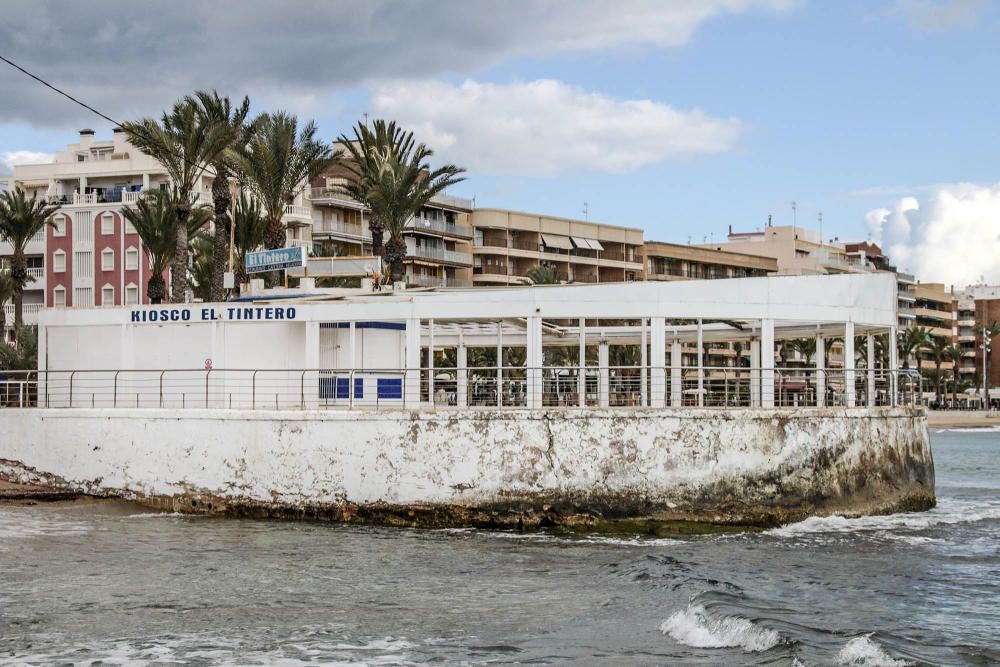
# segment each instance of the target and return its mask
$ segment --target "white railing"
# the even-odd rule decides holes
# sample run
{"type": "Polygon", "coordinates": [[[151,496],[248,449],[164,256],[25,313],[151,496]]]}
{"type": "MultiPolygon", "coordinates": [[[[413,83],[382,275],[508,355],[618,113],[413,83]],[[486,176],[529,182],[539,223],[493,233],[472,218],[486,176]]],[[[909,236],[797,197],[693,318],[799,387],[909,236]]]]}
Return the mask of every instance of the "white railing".
{"type": "Polygon", "coordinates": [[[73,205],[95,205],[97,202],[97,193],[85,193],[87,194],[74,193],[72,199],[73,205]]]}
{"type": "Polygon", "coordinates": [[[122,197],[121,201],[125,204],[132,204],[137,202],[145,193],[145,191],[123,191],[121,195],[122,197]]]}
{"type": "MultiPolygon", "coordinates": [[[[34,303],[27,303],[22,305],[22,311],[24,316],[36,316],[44,306],[42,304],[34,303]]],[[[15,310],[15,305],[12,303],[8,303],[3,306],[5,315],[8,325],[10,325],[13,321],[15,310]]]]}
{"type": "Polygon", "coordinates": [[[295,205],[286,205],[284,211],[284,215],[290,217],[310,222],[312,221],[311,210],[307,207],[295,205]]]}
{"type": "Polygon", "coordinates": [[[421,287],[472,287],[472,281],[460,279],[435,276],[425,276],[415,275],[405,279],[406,285],[421,287]]]}
{"type": "Polygon", "coordinates": [[[473,238],[473,230],[471,227],[424,218],[411,218],[406,225],[407,229],[435,231],[468,238],[473,238]]]}
{"type": "Polygon", "coordinates": [[[328,233],[352,237],[356,239],[371,240],[371,233],[367,226],[345,223],[338,221],[325,221],[313,226],[313,235],[328,233]]]}
{"type": "Polygon", "coordinates": [[[414,243],[407,243],[407,255],[410,256],[461,264],[472,265],[472,257],[471,253],[465,253],[437,248],[433,248],[425,246],[418,246],[414,243]]]}
{"type": "Polygon", "coordinates": [[[44,267],[29,267],[27,270],[27,275],[31,278],[36,280],[45,277],[45,271],[44,267]]]}
{"type": "Polygon", "coordinates": [[[301,247],[305,249],[307,256],[311,254],[313,249],[313,242],[308,240],[298,239],[287,239],[286,244],[287,247],[301,247]]]}
{"type": "Polygon", "coordinates": [[[920,377],[916,371],[809,369],[777,368],[606,366],[495,367],[446,367],[398,369],[183,369],[40,371],[5,371],[0,382],[1,407],[219,409],[301,410],[331,408],[444,409],[453,408],[522,409],[590,408],[603,409],[758,408],[797,409],[821,407],[862,408],[918,405],[922,397],[920,377]]]}

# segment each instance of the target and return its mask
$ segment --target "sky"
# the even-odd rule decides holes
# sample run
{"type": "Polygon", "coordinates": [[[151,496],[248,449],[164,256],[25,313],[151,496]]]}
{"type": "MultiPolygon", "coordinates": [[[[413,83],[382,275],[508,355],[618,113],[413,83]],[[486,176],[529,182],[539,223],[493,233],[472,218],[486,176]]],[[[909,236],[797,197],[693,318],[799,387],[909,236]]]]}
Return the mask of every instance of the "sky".
{"type": "MultiPolygon", "coordinates": [[[[159,115],[174,99],[198,89],[216,89],[232,97],[249,96],[256,111],[283,109],[317,121],[322,136],[332,140],[364,117],[396,119],[436,152],[433,160],[465,166],[469,178],[450,193],[475,199],[477,204],[642,228],[648,239],[682,243],[722,241],[728,230],[751,231],[772,222],[821,228],[825,238],[879,241],[901,268],[946,284],[1000,283],[1000,47],[1000,0],[505,0],[405,0],[256,2],[228,0],[158,3],[136,11],[135,3],[106,1],[97,12],[87,3],[8,1],[0,33],[0,53],[117,120],[159,115]]],[[[44,160],[89,126],[109,138],[111,125],[0,62],[0,174],[12,164],[44,160]]]]}

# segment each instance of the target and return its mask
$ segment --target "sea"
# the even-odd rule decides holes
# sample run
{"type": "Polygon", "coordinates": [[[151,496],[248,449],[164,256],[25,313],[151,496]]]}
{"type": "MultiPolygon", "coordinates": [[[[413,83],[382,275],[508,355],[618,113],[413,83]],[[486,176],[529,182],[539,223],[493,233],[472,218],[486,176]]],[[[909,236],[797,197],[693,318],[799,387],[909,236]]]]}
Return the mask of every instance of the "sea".
{"type": "Polygon", "coordinates": [[[0,507],[0,665],[843,665],[893,667],[908,665],[1000,665],[1000,430],[955,429],[932,432],[939,505],[928,512],[855,519],[815,518],[770,531],[667,539],[579,537],[470,530],[415,530],[354,527],[323,523],[203,518],[141,511],[130,505],[104,502],[0,507]]]}

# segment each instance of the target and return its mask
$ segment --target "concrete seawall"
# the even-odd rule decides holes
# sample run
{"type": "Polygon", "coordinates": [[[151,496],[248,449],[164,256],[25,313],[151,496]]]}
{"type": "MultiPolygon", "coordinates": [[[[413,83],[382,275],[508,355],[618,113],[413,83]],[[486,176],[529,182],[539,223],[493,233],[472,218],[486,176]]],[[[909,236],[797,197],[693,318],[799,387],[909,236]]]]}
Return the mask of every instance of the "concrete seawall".
{"type": "Polygon", "coordinates": [[[934,503],[934,469],[924,412],[908,408],[840,409],[783,410],[751,409],[605,410],[582,411],[288,412],[212,410],[0,410],[0,479],[49,485],[96,495],[119,496],[174,510],[260,516],[296,516],[393,525],[600,528],[612,523],[685,521],[767,526],[821,514],[861,515],[931,507],[934,503]]]}

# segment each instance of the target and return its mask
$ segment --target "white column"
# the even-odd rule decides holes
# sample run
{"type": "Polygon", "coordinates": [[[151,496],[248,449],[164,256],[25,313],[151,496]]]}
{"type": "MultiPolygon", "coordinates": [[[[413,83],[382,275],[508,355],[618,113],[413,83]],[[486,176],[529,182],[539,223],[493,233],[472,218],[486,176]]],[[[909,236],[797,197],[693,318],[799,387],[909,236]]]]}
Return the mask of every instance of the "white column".
{"type": "Polygon", "coordinates": [[[421,350],[420,343],[420,320],[416,318],[408,318],[406,324],[405,370],[404,406],[413,409],[420,408],[420,354],[421,350]]]}
{"type": "Polygon", "coordinates": [[[764,318],[761,322],[761,362],[762,366],[761,375],[761,405],[765,408],[774,407],[775,374],[774,369],[774,320],[764,318]]]}
{"type": "Polygon", "coordinates": [[[866,335],[867,357],[867,403],[869,407],[875,407],[875,342],[873,334],[869,333],[866,335]]]}
{"type": "Polygon", "coordinates": [[[541,408],[543,404],[543,379],[541,366],[543,361],[542,336],[542,317],[532,316],[527,318],[527,337],[526,362],[528,367],[527,372],[527,406],[534,409],[541,408]]]}
{"type": "Polygon", "coordinates": [[[815,386],[816,390],[816,403],[817,407],[823,407],[825,404],[826,382],[825,355],[825,337],[821,334],[817,334],[816,339],[816,358],[815,360],[816,374],[815,386]]]}
{"type": "Polygon", "coordinates": [[[670,403],[672,407],[683,407],[683,384],[682,347],[680,341],[676,339],[671,343],[671,376],[670,403]]]}
{"type": "Polygon", "coordinates": [[[85,176],[81,176],[79,179],[79,194],[84,195],[85,191],[88,186],[88,178],[85,176]]]}
{"type": "Polygon", "coordinates": [[[427,365],[426,363],[428,375],[428,398],[432,406],[436,404],[434,392],[435,392],[434,351],[435,338],[434,337],[434,319],[428,319],[429,340],[427,365]]]}
{"type": "Polygon", "coordinates": [[[460,332],[458,346],[456,352],[456,381],[457,405],[465,408],[468,404],[468,381],[467,358],[467,349],[464,340],[464,334],[460,332]]]}
{"type": "Polygon", "coordinates": [[[890,380],[890,405],[895,406],[898,404],[898,368],[899,364],[898,355],[898,328],[894,325],[890,330],[890,343],[889,358],[890,380]]]}
{"type": "Polygon", "coordinates": [[[578,403],[579,407],[586,407],[586,318],[579,318],[579,325],[578,376],[578,403]]]}
{"type": "Polygon", "coordinates": [[[650,359],[651,371],[650,376],[651,380],[650,405],[655,408],[664,408],[666,401],[666,376],[665,372],[666,360],[665,317],[653,317],[650,322],[651,326],[650,344],[651,352],[650,359]]]}
{"type": "Polygon", "coordinates": [[[647,323],[647,321],[644,316],[641,320],[640,365],[641,369],[640,376],[640,406],[645,407],[648,405],[648,389],[647,385],[648,365],[647,323]]]}
{"type": "MultiPolygon", "coordinates": [[[[306,409],[317,409],[319,404],[319,389],[318,374],[314,372],[319,366],[320,340],[320,326],[318,321],[306,321],[305,328],[304,368],[311,372],[307,372],[300,381],[304,383],[303,390],[306,409]]],[[[225,339],[225,323],[220,324],[221,339],[225,339]]]]}
{"type": "Polygon", "coordinates": [[[854,322],[845,322],[844,345],[844,363],[845,403],[847,407],[854,407],[856,403],[855,384],[855,365],[854,322]]]}
{"type": "Polygon", "coordinates": [[[599,349],[599,407],[609,407],[610,403],[609,361],[609,346],[602,333],[602,338],[600,342],[599,349]]]}
{"type": "Polygon", "coordinates": [[[142,191],[145,192],[149,190],[150,186],[150,173],[142,173],[142,191]]]}
{"type": "Polygon", "coordinates": [[[501,319],[497,324],[496,370],[496,407],[502,407],[503,368],[503,323],[501,319]]]}
{"type": "Polygon", "coordinates": [[[697,381],[698,397],[697,404],[699,407],[704,406],[704,379],[705,375],[704,368],[704,356],[703,323],[702,319],[698,319],[697,324],[697,346],[698,350],[697,357],[697,381]]]}
{"type": "MultiPolygon", "coordinates": [[[[356,321],[350,321],[348,332],[348,350],[347,359],[349,371],[357,371],[358,368],[356,350],[356,321]]],[[[349,373],[348,386],[348,391],[349,403],[353,408],[355,397],[355,378],[359,376],[355,373],[349,373]]]]}
{"type": "Polygon", "coordinates": [[[760,407],[761,403],[761,395],[760,391],[761,387],[761,344],[759,338],[753,338],[750,342],[750,363],[751,367],[750,374],[750,403],[751,407],[760,407]]]}

